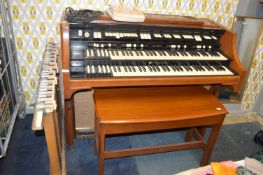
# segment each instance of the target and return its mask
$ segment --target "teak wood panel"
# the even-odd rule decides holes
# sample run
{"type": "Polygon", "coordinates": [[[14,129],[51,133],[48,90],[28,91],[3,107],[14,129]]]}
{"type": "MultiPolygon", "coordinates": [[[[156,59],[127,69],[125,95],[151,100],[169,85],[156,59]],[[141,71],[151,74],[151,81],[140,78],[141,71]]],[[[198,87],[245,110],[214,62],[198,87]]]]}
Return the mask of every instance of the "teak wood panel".
{"type": "MultiPolygon", "coordinates": [[[[246,72],[240,63],[237,55],[236,46],[236,37],[234,33],[230,31],[225,29],[225,33],[221,39],[220,43],[222,51],[230,58],[232,59],[231,66],[230,64],[231,69],[235,71],[239,75],[229,76],[217,76],[179,77],[162,77],[154,78],[154,82],[152,77],[150,78],[104,78],[92,79],[80,78],[70,79],[70,72],[69,74],[70,64],[69,29],[69,24],[62,18],[61,27],[61,31],[62,61],[62,65],[65,88],[65,98],[70,99],[74,93],[80,90],[85,90],[98,87],[110,87],[133,86],[149,86],[158,85],[156,86],[165,85],[187,85],[191,84],[206,85],[215,85],[219,84],[231,87],[235,91],[239,91],[242,83],[243,83],[246,72]]],[[[213,23],[207,20],[201,19],[212,26],[216,26],[219,28],[224,29],[219,24],[213,23]]]]}
{"type": "MultiPolygon", "coordinates": [[[[163,86],[186,85],[209,85],[216,86],[214,94],[218,94],[220,85],[224,85],[230,87],[235,91],[239,91],[242,83],[243,83],[246,72],[240,63],[238,59],[236,48],[236,37],[234,33],[226,29],[222,26],[210,20],[202,19],[183,19],[181,18],[167,19],[172,18],[164,15],[147,15],[145,23],[140,23],[140,25],[153,26],[166,26],[207,29],[222,29],[226,31],[220,41],[222,50],[232,61],[230,67],[239,75],[229,76],[211,76],[189,77],[169,77],[147,78],[111,78],[89,79],[70,79],[70,75],[69,71],[70,67],[69,27],[69,23],[64,20],[64,14],[62,14],[60,27],[61,31],[61,49],[62,69],[64,85],[64,93],[65,103],[67,103],[70,110],[65,110],[66,119],[66,123],[68,127],[67,132],[68,143],[73,143],[73,138],[75,135],[75,129],[74,106],[74,102],[72,102],[72,95],[78,91],[104,87],[116,87],[139,86],[163,86]]],[[[119,23],[106,18],[103,20],[95,20],[94,23],[116,24],[119,23]]]]}
{"type": "Polygon", "coordinates": [[[209,91],[200,86],[179,86],[177,87],[170,87],[130,88],[98,89],[94,90],[94,101],[96,110],[96,114],[99,119],[101,119],[100,123],[103,125],[103,123],[112,124],[139,123],[152,122],[150,123],[158,122],[179,121],[186,120],[198,117],[200,118],[210,116],[216,116],[226,114],[227,112],[223,105],[215,97],[211,95],[209,91]]]}

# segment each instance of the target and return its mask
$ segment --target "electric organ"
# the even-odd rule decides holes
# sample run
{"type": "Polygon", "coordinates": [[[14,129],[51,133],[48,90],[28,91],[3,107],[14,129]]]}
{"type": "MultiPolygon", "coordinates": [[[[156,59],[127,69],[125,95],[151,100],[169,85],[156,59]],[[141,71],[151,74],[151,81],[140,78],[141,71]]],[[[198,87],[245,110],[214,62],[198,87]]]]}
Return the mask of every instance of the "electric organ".
{"type": "Polygon", "coordinates": [[[214,93],[218,92],[219,86],[228,86],[237,92],[240,88],[245,77],[245,70],[240,63],[238,57],[236,49],[236,37],[233,32],[210,20],[206,19],[198,19],[190,17],[184,17],[160,15],[146,15],[146,20],[142,23],[116,22],[106,15],[104,15],[89,23],[69,23],[64,19],[62,14],[61,25],[61,33],[62,69],[64,85],[65,111],[67,131],[67,143],[72,144],[75,136],[74,107],[73,94],[79,91],[102,87],[153,86],[199,85],[209,85],[214,93]]]}

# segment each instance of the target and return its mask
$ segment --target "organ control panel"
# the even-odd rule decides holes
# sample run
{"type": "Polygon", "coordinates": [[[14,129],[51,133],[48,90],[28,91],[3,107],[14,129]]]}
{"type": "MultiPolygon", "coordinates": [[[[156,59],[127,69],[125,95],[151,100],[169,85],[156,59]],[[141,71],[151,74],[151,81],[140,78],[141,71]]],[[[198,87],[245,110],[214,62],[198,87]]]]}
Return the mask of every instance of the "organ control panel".
{"type": "Polygon", "coordinates": [[[169,76],[200,76],[207,75],[211,76],[218,75],[234,75],[235,71],[228,67],[231,61],[223,52],[220,48],[220,39],[225,31],[221,29],[196,29],[180,27],[167,27],[157,26],[153,27],[136,25],[117,25],[109,26],[104,24],[96,25],[91,24],[86,27],[82,27],[72,24],[70,30],[69,36],[71,41],[70,44],[70,72],[71,78],[85,78],[116,77],[146,77],[169,76]]]}

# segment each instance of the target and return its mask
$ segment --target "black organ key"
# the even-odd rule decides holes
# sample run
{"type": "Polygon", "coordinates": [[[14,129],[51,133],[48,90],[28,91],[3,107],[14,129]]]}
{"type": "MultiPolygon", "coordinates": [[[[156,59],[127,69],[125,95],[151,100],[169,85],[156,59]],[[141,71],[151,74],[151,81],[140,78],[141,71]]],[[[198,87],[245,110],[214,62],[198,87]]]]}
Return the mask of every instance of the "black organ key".
{"type": "Polygon", "coordinates": [[[163,55],[161,51],[157,51],[160,56],[164,56],[163,55]]]}
{"type": "Polygon", "coordinates": [[[156,51],[152,51],[153,55],[156,56],[158,55],[154,52],[156,51]]]}
{"type": "Polygon", "coordinates": [[[142,66],[143,71],[146,72],[147,71],[145,67],[146,66],[142,66]]]}
{"type": "Polygon", "coordinates": [[[161,65],[161,68],[164,69],[162,70],[166,72],[167,70],[165,66],[163,65],[161,65]]]}
{"type": "Polygon", "coordinates": [[[182,68],[180,63],[176,63],[175,61],[175,65],[176,64],[178,69],[180,70],[178,71],[183,71],[183,68],[182,68]]]}
{"type": "Polygon", "coordinates": [[[147,56],[149,56],[149,54],[147,50],[144,51],[147,56]]]}
{"type": "Polygon", "coordinates": [[[126,65],[124,67],[123,65],[125,72],[128,72],[129,71],[126,65]]]}
{"type": "Polygon", "coordinates": [[[173,56],[174,55],[170,50],[166,50],[166,52],[169,56],[173,56]]]}
{"type": "Polygon", "coordinates": [[[206,62],[202,62],[203,66],[205,66],[205,68],[209,71],[213,71],[213,70],[210,65],[206,62]]]}
{"type": "Polygon", "coordinates": [[[168,68],[169,65],[168,64],[165,66],[167,71],[171,71],[169,67],[168,68]]]}
{"type": "Polygon", "coordinates": [[[94,57],[98,57],[97,50],[93,50],[94,56],[94,57]]]}
{"type": "Polygon", "coordinates": [[[174,69],[172,70],[176,72],[177,70],[174,65],[171,65],[171,68],[174,69]]]}
{"type": "Polygon", "coordinates": [[[113,65],[114,72],[118,72],[117,71],[116,65],[113,65]]]}
{"type": "Polygon", "coordinates": [[[132,69],[130,65],[127,65],[129,72],[132,72],[132,69]]]}
{"type": "Polygon", "coordinates": [[[110,52],[114,57],[115,55],[114,51],[110,50],[110,52]]]}
{"type": "Polygon", "coordinates": [[[121,72],[121,69],[119,65],[117,67],[118,72],[121,72]]]}
{"type": "Polygon", "coordinates": [[[135,66],[131,66],[133,72],[136,72],[135,66]]]}
{"type": "Polygon", "coordinates": [[[152,55],[153,57],[153,54],[151,50],[148,50],[148,51],[151,57],[152,55]]]}
{"type": "Polygon", "coordinates": [[[207,52],[203,51],[205,52],[203,52],[205,56],[209,56],[207,52]]]}
{"type": "Polygon", "coordinates": [[[186,50],[185,53],[189,55],[194,56],[194,54],[190,51],[187,52],[186,50]]]}
{"type": "Polygon", "coordinates": [[[140,72],[142,72],[142,69],[140,65],[137,66],[140,72]]]}
{"type": "Polygon", "coordinates": [[[151,65],[147,65],[147,69],[148,68],[150,72],[155,72],[155,68],[151,65]]]}
{"type": "Polygon", "coordinates": [[[167,56],[167,54],[163,51],[161,51],[164,56],[167,56]]]}
{"type": "Polygon", "coordinates": [[[179,56],[178,52],[174,50],[172,52],[177,56],[179,56]]]}
{"type": "Polygon", "coordinates": [[[125,52],[125,51],[122,50],[121,52],[124,57],[126,55],[125,52]]]}

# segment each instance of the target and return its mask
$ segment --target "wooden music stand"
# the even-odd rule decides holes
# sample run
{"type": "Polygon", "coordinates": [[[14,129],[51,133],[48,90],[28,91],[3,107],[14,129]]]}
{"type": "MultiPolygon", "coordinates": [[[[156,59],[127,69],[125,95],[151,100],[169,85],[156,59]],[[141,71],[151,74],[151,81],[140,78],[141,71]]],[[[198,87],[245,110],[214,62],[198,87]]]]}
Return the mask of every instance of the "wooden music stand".
{"type": "Polygon", "coordinates": [[[225,116],[227,112],[223,105],[207,90],[200,86],[179,86],[177,87],[160,87],[138,88],[95,89],[94,94],[95,110],[96,114],[95,123],[95,147],[98,154],[99,175],[104,174],[104,159],[156,153],[168,152],[196,148],[203,148],[203,153],[200,165],[207,165],[225,116]],[[105,137],[108,135],[155,131],[171,130],[169,129],[187,129],[187,133],[185,138],[185,142],[180,144],[173,144],[140,148],[136,148],[108,151],[105,150],[105,137]],[[207,142],[204,136],[204,132],[206,127],[211,127],[211,131],[207,142]]]}

